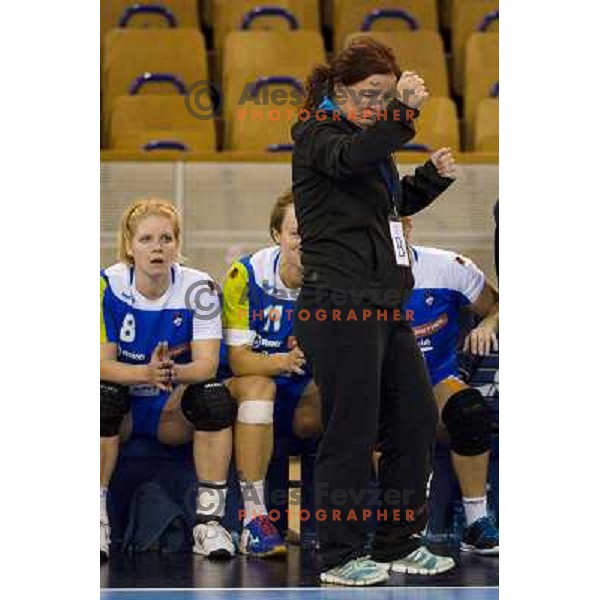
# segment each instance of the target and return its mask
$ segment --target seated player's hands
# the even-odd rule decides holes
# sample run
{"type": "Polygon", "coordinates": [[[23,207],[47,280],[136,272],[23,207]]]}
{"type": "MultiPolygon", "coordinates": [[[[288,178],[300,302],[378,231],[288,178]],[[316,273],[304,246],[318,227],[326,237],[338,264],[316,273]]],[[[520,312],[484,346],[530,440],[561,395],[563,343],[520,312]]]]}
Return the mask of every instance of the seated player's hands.
{"type": "Polygon", "coordinates": [[[419,109],[429,96],[429,93],[426,88],[424,80],[416,73],[409,71],[404,71],[396,84],[397,97],[402,103],[412,108],[419,109]]]}
{"type": "Polygon", "coordinates": [[[465,340],[463,350],[474,355],[483,356],[487,356],[490,354],[492,347],[496,352],[498,349],[498,341],[495,331],[490,327],[482,323],[468,334],[465,340]]]}
{"type": "Polygon", "coordinates": [[[457,175],[457,169],[454,157],[453,157],[451,148],[444,147],[435,151],[429,158],[436,168],[440,176],[455,179],[457,175]]]}
{"type": "Polygon", "coordinates": [[[303,368],[306,363],[306,360],[304,354],[297,344],[290,352],[281,354],[279,355],[281,363],[281,371],[284,373],[291,373],[299,375],[305,375],[303,368]]]}
{"type": "Polygon", "coordinates": [[[174,361],[170,359],[167,342],[159,342],[153,352],[149,364],[147,365],[148,373],[148,382],[162,391],[172,391],[172,381],[174,373],[174,361]]]}

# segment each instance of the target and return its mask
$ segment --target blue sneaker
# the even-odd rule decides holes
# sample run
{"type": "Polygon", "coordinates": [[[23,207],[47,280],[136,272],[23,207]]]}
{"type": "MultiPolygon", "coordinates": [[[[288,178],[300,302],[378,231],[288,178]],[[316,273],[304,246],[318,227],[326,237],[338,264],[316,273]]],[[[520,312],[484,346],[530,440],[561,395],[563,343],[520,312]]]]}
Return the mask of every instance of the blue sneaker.
{"type": "Polygon", "coordinates": [[[244,528],[242,532],[239,548],[241,553],[258,557],[284,556],[287,552],[287,547],[283,538],[277,529],[267,515],[261,515],[251,520],[244,528]]]}
{"type": "Polygon", "coordinates": [[[467,552],[472,552],[481,555],[499,555],[499,531],[491,517],[487,516],[479,519],[466,528],[463,533],[463,540],[461,543],[461,550],[467,552]]]}
{"type": "Polygon", "coordinates": [[[367,586],[374,585],[385,582],[389,577],[389,567],[386,565],[381,565],[372,561],[367,555],[359,558],[351,560],[340,566],[328,570],[320,574],[320,581],[325,584],[345,586],[367,586]]]}

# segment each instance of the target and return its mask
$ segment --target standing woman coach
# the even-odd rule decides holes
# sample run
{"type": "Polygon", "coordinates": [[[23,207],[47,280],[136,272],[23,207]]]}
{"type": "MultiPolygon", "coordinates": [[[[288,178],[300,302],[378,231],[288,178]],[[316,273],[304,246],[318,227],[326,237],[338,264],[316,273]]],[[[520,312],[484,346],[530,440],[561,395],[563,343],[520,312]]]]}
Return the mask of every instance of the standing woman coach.
{"type": "Polygon", "coordinates": [[[369,38],[359,38],[327,66],[318,66],[309,78],[304,116],[293,128],[293,190],[301,240],[304,281],[296,310],[295,333],[313,368],[322,399],[323,436],[316,464],[316,507],[324,518],[318,522],[322,582],[343,585],[371,585],[388,579],[389,564],[397,572],[435,574],[454,567],[452,559],[431,554],[415,535],[427,524],[426,490],[437,423],[437,411],[424,363],[408,322],[393,320],[401,313],[414,283],[399,218],[422,211],[451,184],[456,171],[450,149],[440,149],[412,175],[400,179],[392,155],[415,135],[413,122],[428,95],[422,79],[414,73],[400,73],[391,50],[369,38]],[[379,438],[383,454],[379,467],[383,517],[379,518],[371,560],[365,556],[366,524],[362,517],[369,480],[371,451],[379,438]],[[370,114],[367,108],[380,109],[378,114],[370,114]]]}

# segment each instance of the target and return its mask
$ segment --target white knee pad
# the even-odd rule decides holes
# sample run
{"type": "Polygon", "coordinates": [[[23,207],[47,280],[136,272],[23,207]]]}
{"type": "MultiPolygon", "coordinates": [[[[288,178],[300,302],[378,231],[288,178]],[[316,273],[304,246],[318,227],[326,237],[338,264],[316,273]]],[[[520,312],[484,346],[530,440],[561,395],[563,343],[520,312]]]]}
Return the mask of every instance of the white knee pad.
{"type": "Polygon", "coordinates": [[[246,400],[241,403],[238,408],[237,419],[238,422],[248,424],[270,424],[273,422],[274,402],[267,400],[246,400]]]}

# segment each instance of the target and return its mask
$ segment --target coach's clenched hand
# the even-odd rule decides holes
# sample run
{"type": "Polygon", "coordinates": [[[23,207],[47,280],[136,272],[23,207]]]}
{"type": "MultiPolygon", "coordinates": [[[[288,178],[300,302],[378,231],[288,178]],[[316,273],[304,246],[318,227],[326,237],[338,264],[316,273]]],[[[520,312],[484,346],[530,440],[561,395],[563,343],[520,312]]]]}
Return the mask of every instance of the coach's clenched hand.
{"type": "Polygon", "coordinates": [[[429,92],[427,90],[423,79],[417,74],[410,71],[405,71],[401,76],[396,86],[397,96],[402,103],[413,108],[418,109],[429,96],[429,92]]]}
{"type": "Polygon", "coordinates": [[[454,158],[452,154],[452,149],[445,147],[435,151],[429,158],[436,168],[440,176],[455,179],[457,175],[457,169],[454,158]]]}

